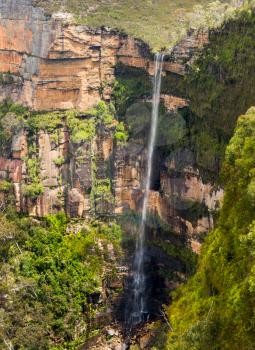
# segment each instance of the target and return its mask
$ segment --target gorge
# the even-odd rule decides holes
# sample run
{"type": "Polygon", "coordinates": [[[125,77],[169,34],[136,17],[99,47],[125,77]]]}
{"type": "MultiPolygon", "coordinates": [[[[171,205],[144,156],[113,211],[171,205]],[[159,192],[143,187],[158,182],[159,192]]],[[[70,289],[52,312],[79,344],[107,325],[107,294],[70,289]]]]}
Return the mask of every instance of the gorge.
{"type": "Polygon", "coordinates": [[[163,350],[238,350],[252,350],[254,346],[254,182],[255,170],[254,81],[255,19],[254,4],[250,1],[225,2],[195,1],[191,4],[161,1],[143,4],[153,11],[144,14],[139,4],[117,2],[106,3],[75,0],[69,2],[20,0],[0,0],[0,326],[0,349],[20,349],[163,350]],[[161,46],[163,54],[154,54],[159,48],[131,35],[144,24],[144,29],[151,25],[149,32],[138,32],[151,43],[171,42],[171,49],[161,46]],[[175,7],[174,13],[179,19],[170,31],[163,9],[175,7]],[[132,14],[126,13],[127,18],[134,27],[125,33],[128,24],[117,16],[129,7],[132,14]],[[218,24],[210,28],[196,24],[200,16],[218,24]],[[113,23],[120,22],[116,30],[106,27],[112,15],[113,23]],[[184,25],[185,15],[192,19],[187,34],[184,25]],[[140,22],[136,28],[132,11],[136,12],[140,22]],[[182,33],[172,45],[172,35],[176,32],[182,33]],[[87,26],[92,20],[100,22],[98,27],[87,26]],[[100,11],[109,16],[104,23],[100,11]],[[158,28],[162,24],[162,38],[158,28]]]}

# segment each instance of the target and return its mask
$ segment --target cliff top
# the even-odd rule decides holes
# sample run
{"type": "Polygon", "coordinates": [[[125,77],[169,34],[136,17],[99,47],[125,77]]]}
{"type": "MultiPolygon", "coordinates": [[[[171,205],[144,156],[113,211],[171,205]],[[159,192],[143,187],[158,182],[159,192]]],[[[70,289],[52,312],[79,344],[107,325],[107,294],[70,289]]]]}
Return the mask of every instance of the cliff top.
{"type": "Polygon", "coordinates": [[[70,12],[75,14],[75,22],[82,24],[86,24],[93,27],[103,26],[102,25],[120,29],[133,36],[142,39],[149,44],[155,50],[165,47],[167,48],[176,43],[186,32],[189,27],[196,28],[202,25],[210,27],[216,25],[225,18],[225,15],[232,11],[235,6],[239,6],[243,1],[239,0],[224,0],[220,1],[202,0],[141,0],[138,2],[134,0],[86,0],[33,0],[34,5],[44,8],[50,14],[59,11],[70,12]]]}

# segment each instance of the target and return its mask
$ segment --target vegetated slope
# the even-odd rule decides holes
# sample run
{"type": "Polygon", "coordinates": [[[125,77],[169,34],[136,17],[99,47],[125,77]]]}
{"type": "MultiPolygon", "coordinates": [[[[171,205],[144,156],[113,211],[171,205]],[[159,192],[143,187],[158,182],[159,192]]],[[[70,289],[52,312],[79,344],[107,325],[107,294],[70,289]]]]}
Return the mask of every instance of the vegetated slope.
{"type": "Polygon", "coordinates": [[[255,259],[254,255],[255,247],[255,137],[255,110],[253,106],[247,113],[239,118],[235,133],[226,151],[226,156],[223,169],[223,177],[226,183],[224,201],[217,227],[209,236],[204,245],[200,259],[198,270],[194,277],[184,286],[175,293],[174,302],[169,309],[169,317],[173,330],[169,335],[168,350],[202,349],[215,350],[236,349],[249,350],[254,349],[255,339],[254,325],[255,321],[255,259]]]}
{"type": "Polygon", "coordinates": [[[232,135],[239,115],[245,113],[250,106],[255,105],[255,95],[254,91],[255,81],[254,73],[255,69],[254,53],[255,47],[255,16],[254,9],[248,7],[237,12],[235,17],[225,22],[219,29],[211,31],[209,35],[209,44],[205,47],[200,56],[192,66],[189,72],[181,82],[176,81],[171,77],[163,81],[163,89],[176,89],[175,93],[190,99],[190,107],[186,110],[185,117],[190,128],[189,141],[196,156],[196,163],[204,178],[211,181],[217,179],[224,157],[225,149],[232,135]]]}
{"type": "Polygon", "coordinates": [[[26,217],[19,218],[10,212],[0,215],[0,254],[1,258],[0,273],[0,348],[51,350],[75,349],[84,343],[86,339],[95,334],[92,322],[96,312],[106,306],[98,303],[102,289],[102,281],[109,273],[112,279],[115,271],[115,264],[107,248],[109,244],[113,245],[115,254],[120,252],[120,246],[121,232],[120,227],[112,222],[111,225],[99,223],[90,224],[86,223],[83,227],[80,220],[79,227],[79,232],[73,231],[64,214],[60,213],[54,216],[49,216],[40,221],[26,217]],[[69,233],[67,229],[69,224],[69,233]]]}
{"type": "Polygon", "coordinates": [[[220,1],[213,2],[209,0],[157,0],[159,1],[143,0],[138,2],[133,0],[118,0],[92,1],[76,0],[66,1],[56,0],[52,1],[46,0],[34,0],[34,3],[38,6],[44,7],[48,13],[60,10],[71,12],[75,14],[77,22],[87,24],[96,27],[104,25],[113,28],[117,28],[131,34],[136,37],[143,39],[151,45],[155,50],[164,47],[170,47],[180,36],[185,34],[187,28],[196,26],[202,23],[208,25],[212,25],[216,20],[216,24],[223,15],[226,9],[224,4],[230,2],[230,0],[220,1]]]}

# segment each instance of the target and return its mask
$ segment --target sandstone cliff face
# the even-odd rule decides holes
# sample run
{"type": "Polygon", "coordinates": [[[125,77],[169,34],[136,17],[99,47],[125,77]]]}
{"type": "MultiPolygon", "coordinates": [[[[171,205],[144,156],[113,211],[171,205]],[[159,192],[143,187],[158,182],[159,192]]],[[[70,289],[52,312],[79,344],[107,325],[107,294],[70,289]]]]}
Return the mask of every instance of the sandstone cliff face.
{"type": "MultiPolygon", "coordinates": [[[[115,66],[120,63],[131,67],[142,68],[152,75],[154,70],[153,58],[148,46],[140,41],[106,28],[94,29],[72,24],[72,17],[65,15],[55,15],[49,19],[42,10],[33,7],[30,0],[0,0],[0,72],[3,78],[0,87],[0,101],[9,98],[34,110],[63,110],[75,108],[79,110],[86,110],[94,106],[101,100],[110,101],[115,74],[115,66]]],[[[41,182],[44,188],[44,193],[36,199],[29,199],[24,196],[23,185],[29,174],[24,159],[28,154],[29,141],[26,130],[22,130],[13,136],[11,158],[0,157],[0,179],[10,179],[14,185],[14,192],[17,211],[27,211],[31,215],[40,216],[64,210],[72,217],[84,217],[118,215],[130,210],[139,211],[141,207],[147,154],[144,140],[134,146],[132,139],[126,146],[117,145],[113,138],[114,129],[101,126],[97,128],[96,135],[92,141],[76,144],[71,141],[69,130],[63,127],[58,129],[58,143],[52,141],[51,134],[42,129],[36,136],[41,182]],[[60,158],[68,159],[64,164],[57,164],[60,158]]],[[[211,213],[215,210],[222,197],[222,191],[215,191],[211,184],[204,184],[196,168],[187,166],[178,171],[173,159],[173,163],[166,163],[160,171],[158,190],[151,190],[149,204],[151,212],[157,215],[177,232],[189,233],[194,249],[198,251],[197,237],[206,232],[213,224],[211,213]],[[198,216],[190,217],[193,206],[206,207],[198,216]]],[[[208,32],[191,33],[180,44],[175,47],[170,55],[166,55],[163,69],[165,75],[182,76],[193,59],[195,54],[208,40],[208,32]]],[[[167,110],[173,112],[188,105],[188,101],[172,95],[170,90],[169,95],[165,94],[161,96],[167,110]]]]}
{"type": "Polygon", "coordinates": [[[114,213],[113,203],[107,195],[111,195],[111,190],[96,193],[97,183],[102,184],[110,179],[110,176],[108,167],[113,145],[113,130],[102,127],[98,128],[96,137],[91,141],[79,143],[73,143],[70,139],[70,134],[68,130],[61,128],[57,130],[58,136],[58,142],[52,141],[52,134],[43,130],[38,133],[32,144],[25,131],[19,132],[19,134],[14,136],[15,142],[12,142],[12,157],[8,159],[4,157],[0,158],[0,181],[10,181],[14,186],[14,191],[16,207],[18,211],[28,212],[32,216],[42,216],[56,213],[60,211],[65,211],[71,217],[90,218],[96,216],[101,216],[110,215],[114,213]],[[37,153],[32,157],[39,162],[38,167],[40,182],[43,186],[44,192],[35,199],[25,195],[24,186],[28,179],[29,174],[28,165],[28,161],[31,156],[23,146],[24,141],[33,147],[37,144],[37,153]],[[57,163],[60,158],[61,162],[57,163]]]}
{"type": "MultiPolygon", "coordinates": [[[[114,77],[114,69],[117,63],[122,63],[127,65],[145,69],[152,74],[154,63],[148,46],[142,42],[106,28],[94,30],[87,27],[72,24],[72,18],[66,15],[47,17],[41,9],[32,7],[32,0],[0,0],[0,73],[12,73],[12,84],[7,83],[0,88],[0,100],[9,97],[35,110],[50,110],[76,108],[82,110],[87,109],[96,104],[101,99],[109,100],[111,95],[111,88],[114,77]]],[[[193,53],[204,45],[208,39],[206,33],[191,35],[173,50],[173,54],[167,58],[163,69],[168,73],[185,74],[185,65],[191,58],[193,53]]]]}
{"type": "MultiPolygon", "coordinates": [[[[199,252],[200,246],[199,241],[214,225],[213,217],[215,213],[221,205],[223,198],[223,190],[215,187],[209,183],[204,183],[201,176],[196,168],[190,164],[183,166],[180,170],[177,164],[181,162],[175,159],[177,165],[173,160],[170,164],[167,160],[165,165],[159,172],[160,180],[159,178],[158,190],[151,189],[149,196],[149,209],[150,213],[158,216],[163,223],[172,227],[173,231],[177,233],[186,235],[189,239],[194,250],[199,252]]],[[[116,152],[114,160],[115,170],[115,179],[114,183],[115,199],[115,214],[122,214],[129,210],[136,212],[140,211],[142,207],[143,191],[144,187],[147,152],[145,147],[134,145],[132,139],[130,144],[126,147],[116,152]]],[[[184,150],[179,156],[184,159],[186,155],[184,150]]]]}
{"type": "Polygon", "coordinates": [[[1,0],[0,5],[1,22],[0,27],[0,73],[8,72],[21,78],[15,86],[3,87],[1,93],[1,99],[8,96],[36,110],[48,110],[73,108],[86,109],[94,105],[102,98],[110,99],[110,86],[114,78],[114,67],[119,57],[127,60],[131,57],[135,59],[142,56],[142,50],[149,51],[145,44],[110,30],[105,29],[93,30],[83,26],[78,26],[63,22],[63,18],[56,16],[52,18],[47,18],[41,10],[32,6],[30,0],[7,0],[1,0]]]}
{"type": "MultiPolygon", "coordinates": [[[[13,136],[11,152],[11,157],[0,158],[0,181],[7,180],[12,181],[17,211],[25,211],[34,216],[42,216],[65,210],[70,217],[90,218],[95,217],[104,217],[123,214],[130,211],[138,212],[141,210],[146,169],[147,150],[145,144],[136,144],[132,139],[125,145],[118,145],[114,139],[114,125],[107,127],[102,124],[97,127],[96,134],[92,140],[75,144],[71,139],[69,130],[61,127],[53,131],[58,137],[56,142],[52,134],[43,130],[37,133],[36,140],[29,138],[26,130],[22,130],[13,136]],[[24,192],[24,184],[27,183],[29,171],[26,159],[29,159],[28,146],[37,145],[36,158],[38,162],[40,181],[45,191],[36,198],[28,198],[24,192]]],[[[150,212],[158,217],[165,223],[181,234],[188,234],[196,249],[196,242],[200,235],[206,233],[213,225],[213,213],[219,206],[223,196],[222,190],[215,190],[211,184],[204,184],[197,170],[186,164],[182,167],[181,172],[178,167],[181,162],[174,157],[171,161],[166,160],[163,168],[159,170],[159,188],[150,190],[149,204],[150,212]]],[[[182,153],[177,156],[184,159],[186,155],[182,153]]]]}

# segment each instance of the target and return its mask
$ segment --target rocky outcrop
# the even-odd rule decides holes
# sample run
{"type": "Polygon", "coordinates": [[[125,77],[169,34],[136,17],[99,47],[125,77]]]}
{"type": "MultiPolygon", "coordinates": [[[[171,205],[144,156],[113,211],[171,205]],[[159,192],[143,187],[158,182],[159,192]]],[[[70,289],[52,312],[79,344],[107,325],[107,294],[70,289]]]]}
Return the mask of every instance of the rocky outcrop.
{"type": "Polygon", "coordinates": [[[218,187],[215,188],[211,183],[204,183],[198,169],[191,166],[184,167],[181,172],[177,170],[175,164],[167,164],[167,170],[161,173],[161,186],[160,190],[161,196],[159,197],[158,204],[160,215],[165,222],[171,224],[174,217],[175,219],[174,231],[180,233],[185,232],[189,237],[191,245],[194,251],[199,252],[201,239],[204,235],[214,227],[214,215],[221,206],[223,198],[223,190],[218,187]]]}
{"type": "Polygon", "coordinates": [[[187,34],[187,36],[180,41],[172,50],[169,58],[168,58],[170,62],[174,62],[182,66],[191,65],[194,61],[198,54],[204,46],[206,44],[209,42],[209,33],[208,29],[202,29],[198,30],[190,29],[187,34]]]}
{"type": "Polygon", "coordinates": [[[161,99],[163,102],[165,107],[168,112],[173,112],[179,109],[179,108],[183,108],[188,106],[188,101],[182,98],[170,95],[161,95],[161,99]]]}

